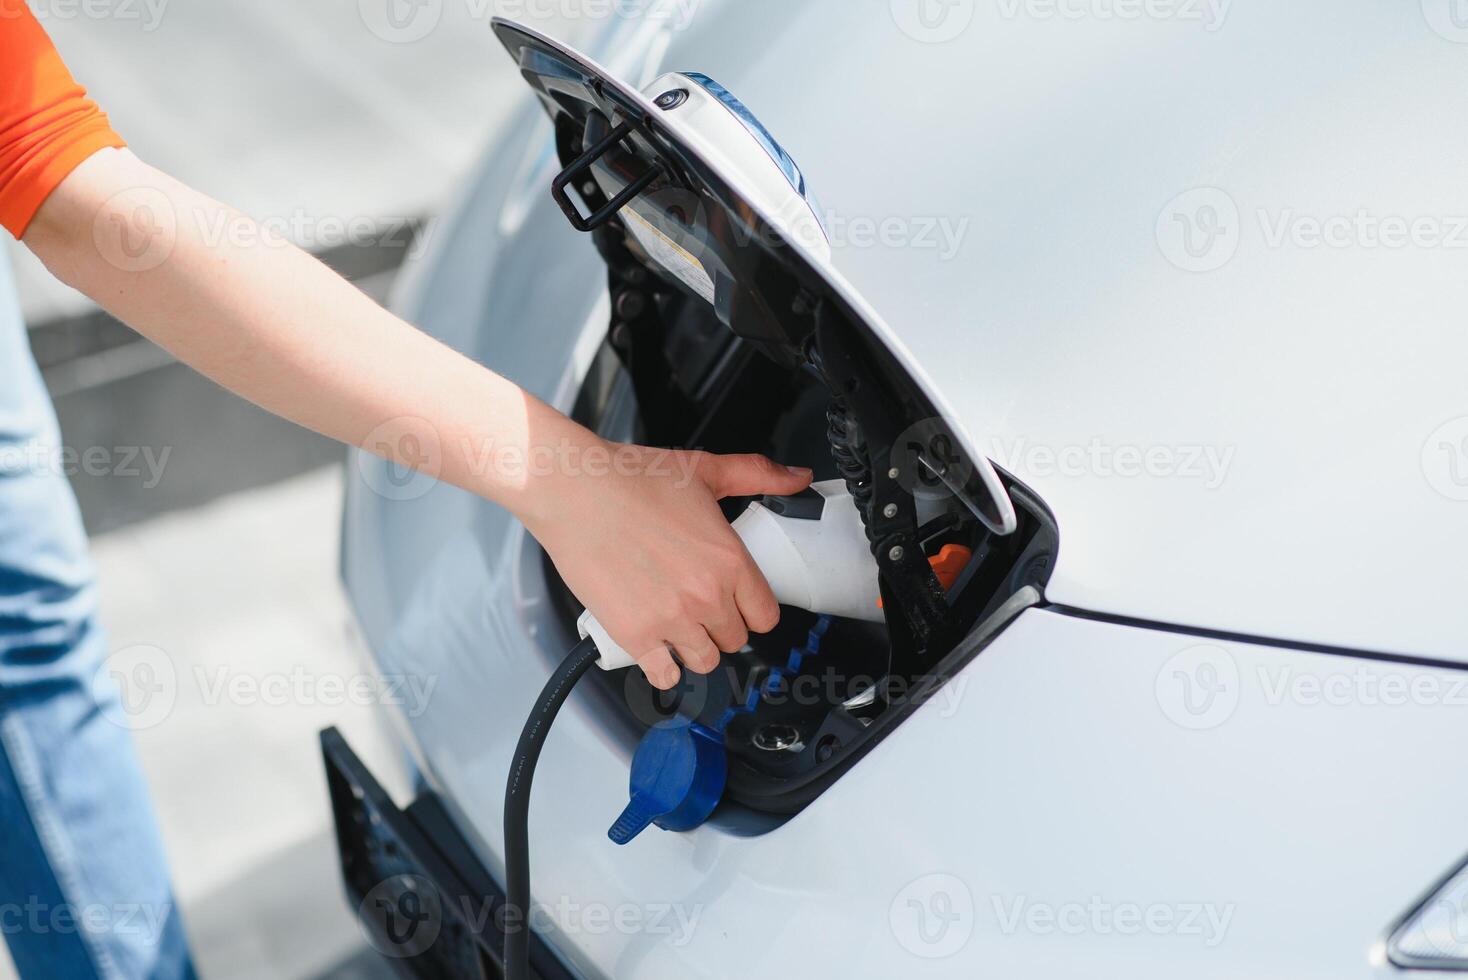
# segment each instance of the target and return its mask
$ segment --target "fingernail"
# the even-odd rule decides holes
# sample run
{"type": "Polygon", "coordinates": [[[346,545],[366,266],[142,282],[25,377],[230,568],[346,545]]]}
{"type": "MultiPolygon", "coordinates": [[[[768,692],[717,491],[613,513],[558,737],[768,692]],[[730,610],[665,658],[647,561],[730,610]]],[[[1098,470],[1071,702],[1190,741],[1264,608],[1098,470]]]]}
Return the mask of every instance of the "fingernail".
{"type": "Polygon", "coordinates": [[[808,478],[813,476],[813,470],[809,468],[792,466],[785,467],[792,475],[804,478],[808,478]]]}

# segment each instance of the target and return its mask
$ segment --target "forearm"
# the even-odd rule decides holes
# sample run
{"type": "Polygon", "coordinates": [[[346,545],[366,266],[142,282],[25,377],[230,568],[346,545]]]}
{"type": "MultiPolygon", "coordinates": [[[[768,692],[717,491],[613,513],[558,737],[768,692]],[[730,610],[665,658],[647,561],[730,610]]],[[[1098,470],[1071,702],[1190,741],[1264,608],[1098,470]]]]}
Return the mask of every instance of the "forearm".
{"type": "Polygon", "coordinates": [[[97,301],[105,309],[216,382],[271,411],[324,434],[418,468],[501,503],[524,517],[533,511],[529,460],[565,443],[584,443],[590,435],[497,375],[396,318],[309,255],[264,233],[221,234],[219,229],[255,229],[246,218],[139,161],[128,152],[108,150],[89,158],[49,197],[23,239],[55,275],[97,301]]]}
{"type": "Polygon", "coordinates": [[[723,456],[611,446],[505,380],[392,316],[314,259],[292,246],[255,234],[220,234],[218,229],[254,230],[249,221],[136,160],[127,151],[103,150],[91,156],[54,190],[24,232],[24,240],[53,273],[202,373],[278,415],[474,491],[507,507],[537,536],[568,584],[623,649],[632,650],[655,685],[670,689],[680,675],[670,650],[695,671],[715,669],[721,651],[741,650],[750,630],[771,630],[780,616],[775,597],[718,506],[720,497],[797,493],[810,483],[811,471],[782,467],[763,457],[723,456]]]}

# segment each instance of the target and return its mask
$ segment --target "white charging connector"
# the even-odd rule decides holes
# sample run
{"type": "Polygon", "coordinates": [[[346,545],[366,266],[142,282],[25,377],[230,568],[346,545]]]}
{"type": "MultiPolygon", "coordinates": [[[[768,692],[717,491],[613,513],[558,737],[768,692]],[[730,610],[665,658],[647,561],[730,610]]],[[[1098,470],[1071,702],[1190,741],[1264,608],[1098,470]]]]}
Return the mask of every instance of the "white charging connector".
{"type": "MultiPolygon", "coordinates": [[[[765,576],[779,604],[823,614],[875,622],[882,622],[878,568],[869,546],[861,516],[843,481],[817,483],[811,488],[820,498],[820,508],[797,506],[798,498],[763,503],[756,500],[732,525],[765,576]]],[[[577,621],[581,638],[591,637],[602,655],[597,665],[606,671],[633,666],[636,660],[612,640],[589,610],[577,621]]]]}

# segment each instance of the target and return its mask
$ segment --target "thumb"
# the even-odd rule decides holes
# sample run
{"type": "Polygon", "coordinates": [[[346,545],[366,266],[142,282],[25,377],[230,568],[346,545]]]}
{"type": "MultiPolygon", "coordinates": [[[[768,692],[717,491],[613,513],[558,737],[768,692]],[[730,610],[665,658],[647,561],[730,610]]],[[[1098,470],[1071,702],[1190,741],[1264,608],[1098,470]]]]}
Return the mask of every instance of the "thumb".
{"type": "Polygon", "coordinates": [[[813,479],[813,471],[807,468],[782,466],[761,454],[710,456],[707,461],[712,463],[707,472],[708,485],[717,498],[748,496],[795,494],[807,488],[813,479]]]}

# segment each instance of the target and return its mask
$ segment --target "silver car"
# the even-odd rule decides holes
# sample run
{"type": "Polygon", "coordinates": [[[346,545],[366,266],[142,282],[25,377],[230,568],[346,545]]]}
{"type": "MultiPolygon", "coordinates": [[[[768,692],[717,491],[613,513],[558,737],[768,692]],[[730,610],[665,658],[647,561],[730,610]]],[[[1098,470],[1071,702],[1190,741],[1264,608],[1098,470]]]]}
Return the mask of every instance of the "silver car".
{"type": "MultiPolygon", "coordinates": [[[[1361,977],[1468,966],[1468,793],[1448,780],[1468,722],[1468,617],[1461,597],[1468,542],[1468,186],[1461,92],[1468,72],[1468,28],[1446,2],[1155,0],[800,0],[704,0],[692,18],[621,21],[582,53],[509,20],[493,30],[527,83],[519,119],[495,143],[397,292],[397,311],[613,439],[767,454],[849,487],[882,572],[883,622],[822,618],[795,608],[719,671],[661,696],[632,671],[588,678],[550,736],[532,804],[534,966],[545,977],[1361,977]],[[687,833],[647,830],[624,848],[609,842],[639,738],[663,719],[728,713],[729,784],[714,818],[687,833]]],[[[418,976],[498,976],[506,770],[527,709],[577,634],[578,605],[525,529],[487,502],[359,455],[346,501],[343,574],[371,655],[383,672],[439,678],[427,710],[396,719],[420,775],[421,796],[399,809],[334,732],[323,737],[349,889],[389,954],[418,976]]]]}

